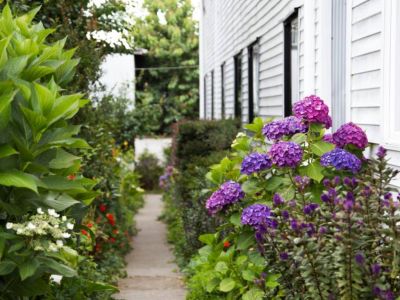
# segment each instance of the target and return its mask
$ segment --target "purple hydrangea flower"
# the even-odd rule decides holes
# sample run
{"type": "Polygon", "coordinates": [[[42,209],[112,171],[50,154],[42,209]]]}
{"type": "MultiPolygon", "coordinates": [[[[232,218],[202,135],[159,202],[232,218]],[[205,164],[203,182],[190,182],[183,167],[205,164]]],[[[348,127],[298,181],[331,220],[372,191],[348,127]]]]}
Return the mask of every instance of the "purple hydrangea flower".
{"type": "Polygon", "coordinates": [[[244,174],[250,175],[257,172],[270,168],[272,164],[271,160],[268,154],[256,153],[252,153],[245,157],[242,163],[241,168],[241,173],[244,174]]]}
{"type": "Polygon", "coordinates": [[[304,214],[309,215],[311,215],[319,206],[319,205],[315,203],[311,203],[306,205],[305,205],[303,209],[304,214]]]}
{"type": "Polygon", "coordinates": [[[273,202],[275,206],[278,206],[284,203],[284,199],[277,193],[275,193],[273,197],[273,202]]]}
{"type": "Polygon", "coordinates": [[[295,231],[298,231],[299,229],[299,225],[296,219],[292,219],[290,222],[291,229],[295,231]]]}
{"type": "Polygon", "coordinates": [[[301,160],[303,155],[303,151],[301,147],[297,144],[293,142],[278,142],[272,146],[269,153],[273,163],[279,167],[284,168],[282,167],[287,167],[294,168],[299,164],[301,160]]]}
{"type": "Polygon", "coordinates": [[[292,135],[298,133],[303,133],[307,132],[308,128],[302,121],[302,120],[294,116],[290,116],[285,118],[281,120],[277,120],[269,123],[264,126],[262,131],[265,137],[266,137],[270,140],[278,140],[285,136],[292,135]]]}
{"type": "Polygon", "coordinates": [[[321,160],[321,165],[326,167],[331,166],[339,170],[348,170],[354,173],[358,172],[361,168],[361,160],[351,153],[339,148],[333,150],[322,155],[321,160]]]}
{"type": "Polygon", "coordinates": [[[271,211],[269,207],[265,205],[259,204],[254,204],[245,208],[242,212],[241,218],[241,222],[243,225],[247,225],[251,226],[257,230],[258,230],[270,224],[271,211]]]}
{"type": "Polygon", "coordinates": [[[335,145],[341,148],[345,147],[347,145],[351,144],[362,150],[366,148],[368,144],[368,140],[366,135],[364,131],[360,127],[353,123],[349,122],[341,126],[333,135],[333,140],[335,145]]]}
{"type": "Polygon", "coordinates": [[[387,153],[387,149],[382,146],[379,146],[379,147],[376,154],[379,159],[383,159],[385,157],[387,153]]]}
{"type": "Polygon", "coordinates": [[[325,134],[323,137],[323,141],[334,144],[334,142],[332,134],[325,134]]]}
{"type": "Polygon", "coordinates": [[[242,199],[243,199],[245,195],[241,188],[240,184],[233,181],[228,181],[221,185],[221,186],[217,191],[213,193],[206,203],[206,208],[211,214],[215,214],[230,205],[237,202],[242,199]]]}
{"type": "Polygon", "coordinates": [[[287,218],[288,220],[290,216],[288,211],[287,210],[283,210],[282,213],[281,212],[283,218],[287,220],[287,218]]]}
{"type": "Polygon", "coordinates": [[[324,125],[328,130],[332,125],[332,120],[329,114],[329,109],[327,105],[318,96],[313,95],[306,97],[302,100],[295,103],[293,108],[293,112],[296,117],[300,118],[309,123],[319,123],[324,125]]]}

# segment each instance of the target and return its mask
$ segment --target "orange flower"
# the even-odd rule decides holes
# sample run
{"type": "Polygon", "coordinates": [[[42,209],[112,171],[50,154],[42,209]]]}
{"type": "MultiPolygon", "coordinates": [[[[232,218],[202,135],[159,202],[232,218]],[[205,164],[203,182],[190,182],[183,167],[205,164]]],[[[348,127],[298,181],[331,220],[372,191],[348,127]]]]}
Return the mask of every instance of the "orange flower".
{"type": "Polygon", "coordinates": [[[88,228],[92,228],[93,226],[93,224],[92,223],[88,223],[87,226],[88,228]]]}
{"type": "Polygon", "coordinates": [[[73,180],[77,179],[76,178],[76,175],[75,174],[71,174],[67,176],[67,179],[72,181],[73,180]]]}
{"type": "Polygon", "coordinates": [[[102,212],[105,212],[107,208],[105,204],[101,203],[99,206],[99,210],[102,212]]]}
{"type": "Polygon", "coordinates": [[[110,238],[109,239],[110,243],[115,243],[116,239],[112,237],[110,238]]]}
{"type": "Polygon", "coordinates": [[[82,234],[88,237],[90,237],[89,233],[85,230],[83,228],[81,231],[82,234]]]}
{"type": "Polygon", "coordinates": [[[223,243],[223,247],[225,248],[229,248],[231,245],[232,244],[228,241],[226,241],[223,243]]]}
{"type": "Polygon", "coordinates": [[[112,234],[118,235],[119,231],[118,229],[114,229],[112,232],[114,233],[112,234]]]}

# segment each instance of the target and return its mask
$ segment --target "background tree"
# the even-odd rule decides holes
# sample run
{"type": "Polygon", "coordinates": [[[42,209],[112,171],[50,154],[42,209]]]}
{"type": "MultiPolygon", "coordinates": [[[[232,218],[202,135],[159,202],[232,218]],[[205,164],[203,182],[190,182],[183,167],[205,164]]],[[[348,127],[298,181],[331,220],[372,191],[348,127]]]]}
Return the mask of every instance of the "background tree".
{"type": "Polygon", "coordinates": [[[137,105],[136,111],[137,117],[143,121],[143,115],[148,115],[149,110],[153,111],[152,118],[146,119],[147,124],[141,124],[140,133],[145,134],[155,129],[156,133],[166,133],[170,124],[184,118],[196,118],[198,114],[198,24],[193,18],[193,8],[190,0],[145,0],[143,5],[148,14],[144,17],[139,19],[135,22],[134,33],[135,47],[148,49],[148,52],[137,60],[137,68],[151,68],[137,71],[136,97],[137,105]]]}

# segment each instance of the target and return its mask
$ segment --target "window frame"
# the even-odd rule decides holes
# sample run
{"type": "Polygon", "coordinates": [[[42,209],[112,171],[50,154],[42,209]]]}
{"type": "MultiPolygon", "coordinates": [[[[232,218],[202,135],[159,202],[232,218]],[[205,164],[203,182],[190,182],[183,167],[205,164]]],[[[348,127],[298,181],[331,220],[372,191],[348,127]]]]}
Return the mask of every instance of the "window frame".
{"type": "Polygon", "coordinates": [[[236,119],[240,119],[241,122],[242,120],[242,68],[242,51],[239,52],[239,53],[234,56],[234,116],[236,119]]]}
{"type": "Polygon", "coordinates": [[[225,119],[225,62],[223,62],[220,67],[221,77],[221,119],[225,119]]]}
{"type": "Polygon", "coordinates": [[[291,29],[292,21],[296,19],[296,17],[298,21],[298,8],[295,8],[293,12],[285,19],[283,23],[284,29],[284,58],[283,56],[284,62],[284,116],[286,117],[292,115],[292,64],[291,59],[292,37],[292,31],[291,29]]]}
{"type": "Polygon", "coordinates": [[[204,116],[205,121],[207,118],[207,74],[205,74],[203,78],[203,84],[204,102],[203,104],[204,116]]]}
{"type": "Polygon", "coordinates": [[[247,49],[248,55],[248,123],[252,123],[254,119],[258,112],[258,83],[259,77],[254,73],[259,71],[259,67],[255,66],[255,64],[259,64],[259,37],[254,42],[249,45],[247,49]]]}

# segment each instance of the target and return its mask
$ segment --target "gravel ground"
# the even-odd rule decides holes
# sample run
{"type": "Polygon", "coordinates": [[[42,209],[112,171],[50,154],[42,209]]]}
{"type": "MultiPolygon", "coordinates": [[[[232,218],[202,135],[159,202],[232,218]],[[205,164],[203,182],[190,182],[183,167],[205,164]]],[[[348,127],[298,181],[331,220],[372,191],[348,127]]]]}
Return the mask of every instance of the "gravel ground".
{"type": "Polygon", "coordinates": [[[162,203],[160,195],[145,195],[145,206],[141,209],[136,217],[136,220],[139,231],[138,235],[133,240],[133,251],[126,258],[128,263],[127,268],[128,277],[120,281],[119,285],[120,289],[120,293],[114,296],[116,299],[137,300],[181,300],[185,299],[185,289],[177,266],[173,262],[174,258],[166,239],[166,225],[157,220],[162,211],[162,203]]]}

